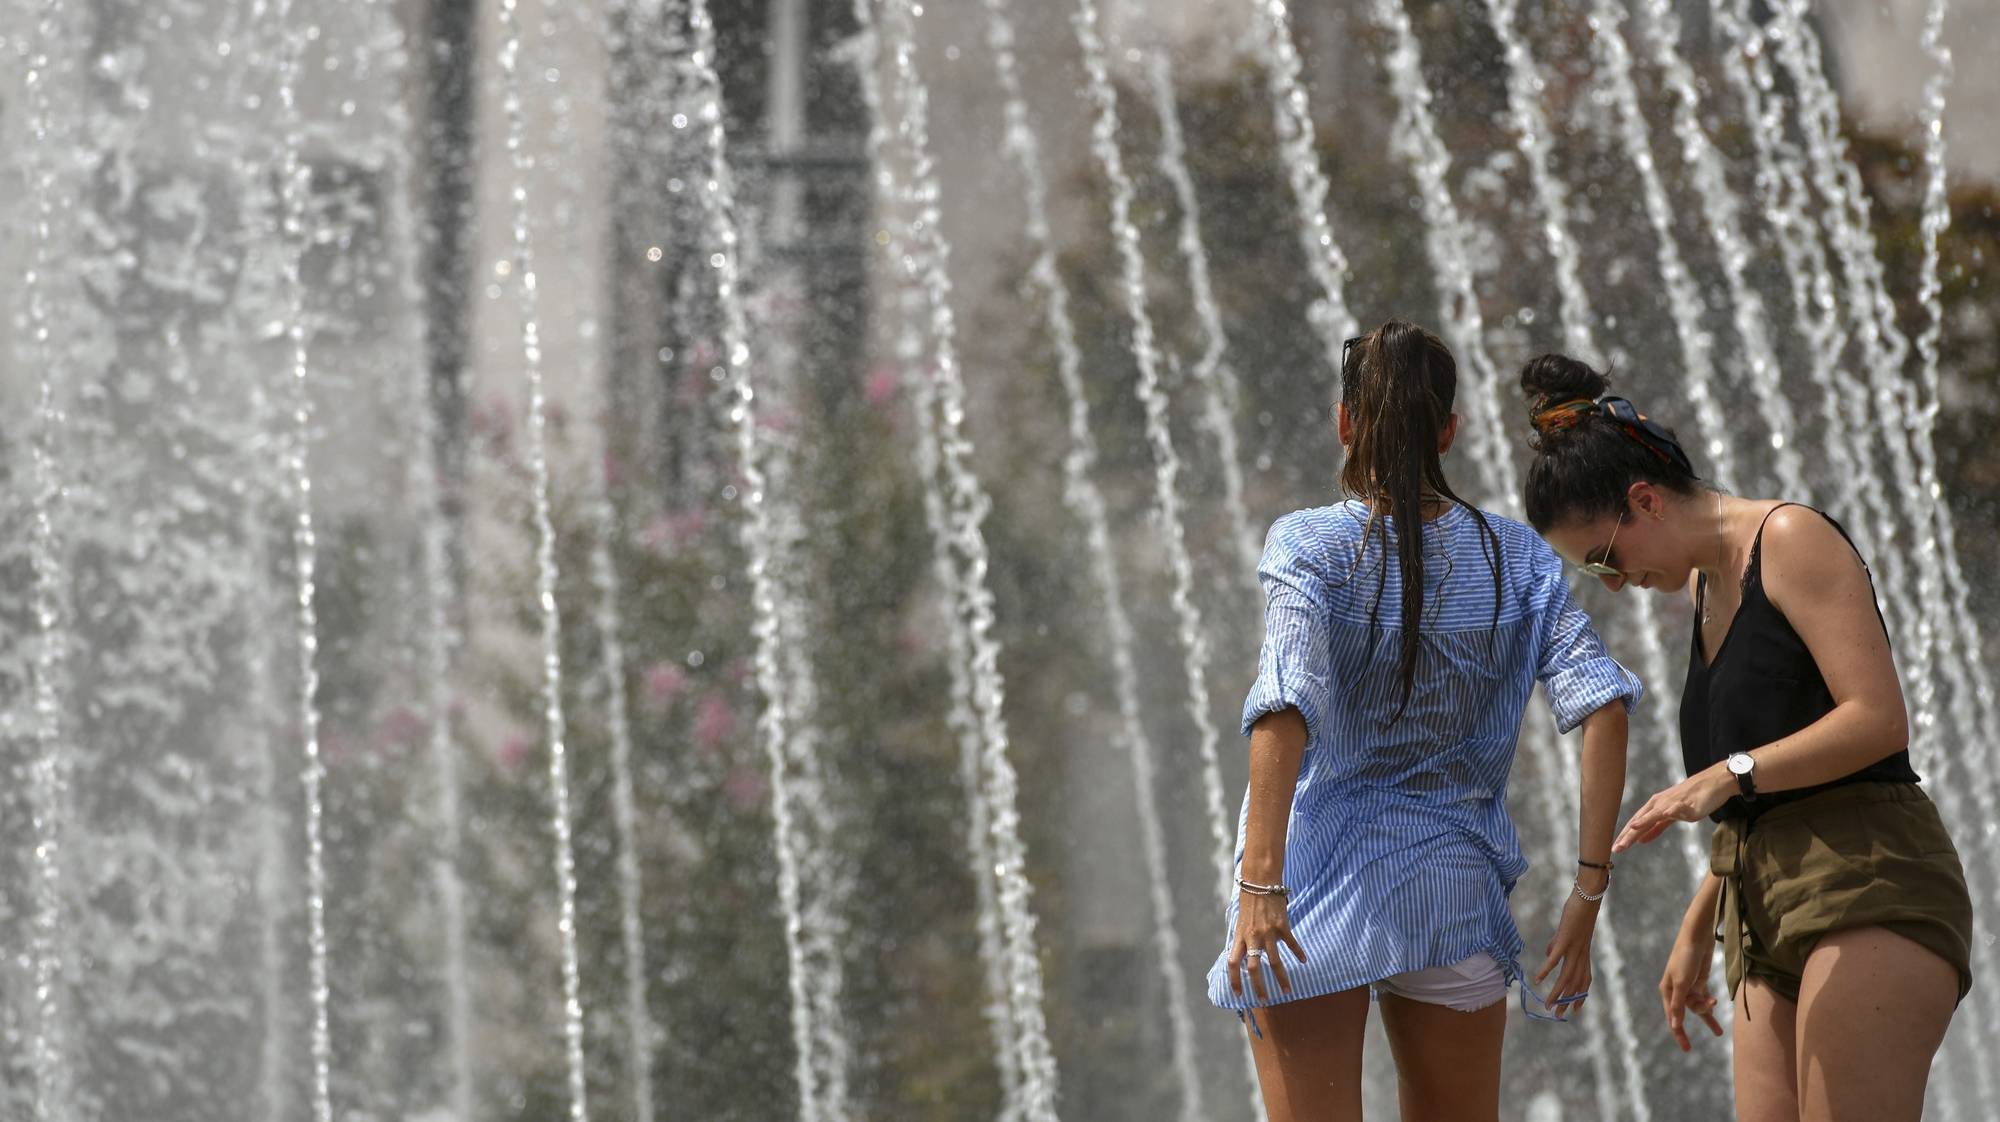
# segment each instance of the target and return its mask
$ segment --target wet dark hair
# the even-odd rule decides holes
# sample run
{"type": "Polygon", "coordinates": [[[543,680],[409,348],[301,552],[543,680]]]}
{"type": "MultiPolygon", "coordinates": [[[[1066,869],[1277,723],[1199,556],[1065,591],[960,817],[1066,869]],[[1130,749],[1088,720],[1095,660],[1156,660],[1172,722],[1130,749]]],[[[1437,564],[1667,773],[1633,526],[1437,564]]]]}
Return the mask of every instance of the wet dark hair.
{"type": "MultiPolygon", "coordinates": [[[[1482,513],[1454,493],[1444,475],[1437,441],[1452,412],[1456,386],[1456,362],[1440,338],[1413,324],[1392,319],[1369,333],[1349,340],[1343,351],[1341,367],[1342,400],[1352,427],[1352,442],[1339,480],[1346,493],[1372,502],[1372,512],[1362,540],[1378,530],[1397,556],[1402,580],[1400,673],[1403,698],[1392,722],[1403,714],[1413,693],[1422,640],[1420,626],[1424,602],[1423,505],[1427,493],[1468,509],[1479,522],[1484,535],[1495,586],[1494,624],[1497,628],[1501,583],[1499,538],[1482,513]],[[1385,510],[1393,520],[1394,534],[1379,518],[1385,510]]],[[[1377,597],[1371,611],[1371,624],[1377,621],[1387,577],[1387,565],[1379,566],[1377,597]]]]}
{"type": "Polygon", "coordinates": [[[1563,522],[1623,513],[1627,508],[1627,493],[1633,482],[1646,481],[1681,495],[1693,495],[1704,487],[1673,432],[1637,412],[1622,398],[1603,398],[1610,379],[1580,360],[1552,352],[1530,360],[1521,371],[1521,389],[1528,399],[1534,433],[1529,442],[1536,454],[1526,477],[1524,504],[1529,523],[1541,533],[1563,522]]]}

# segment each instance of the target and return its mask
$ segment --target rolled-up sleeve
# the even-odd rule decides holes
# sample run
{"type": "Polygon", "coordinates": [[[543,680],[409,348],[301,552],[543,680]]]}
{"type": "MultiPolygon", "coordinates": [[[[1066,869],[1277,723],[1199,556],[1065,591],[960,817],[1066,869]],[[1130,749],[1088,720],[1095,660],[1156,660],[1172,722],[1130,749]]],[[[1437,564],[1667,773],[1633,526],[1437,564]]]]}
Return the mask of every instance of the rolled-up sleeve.
{"type": "Polygon", "coordinates": [[[1643,692],[1641,680],[1609,655],[1586,613],[1577,603],[1559,568],[1544,578],[1551,582],[1546,596],[1537,677],[1542,684],[1560,733],[1569,733],[1591,713],[1622,696],[1628,713],[1635,708],[1643,692]]]}
{"type": "Polygon", "coordinates": [[[1244,703],[1241,728],[1246,737],[1259,717],[1289,708],[1297,709],[1308,726],[1308,748],[1313,747],[1325,719],[1329,698],[1330,649],[1328,632],[1325,582],[1315,569],[1315,555],[1305,527],[1293,516],[1285,516],[1272,525],[1258,573],[1266,595],[1265,632],[1256,679],[1244,703]]]}

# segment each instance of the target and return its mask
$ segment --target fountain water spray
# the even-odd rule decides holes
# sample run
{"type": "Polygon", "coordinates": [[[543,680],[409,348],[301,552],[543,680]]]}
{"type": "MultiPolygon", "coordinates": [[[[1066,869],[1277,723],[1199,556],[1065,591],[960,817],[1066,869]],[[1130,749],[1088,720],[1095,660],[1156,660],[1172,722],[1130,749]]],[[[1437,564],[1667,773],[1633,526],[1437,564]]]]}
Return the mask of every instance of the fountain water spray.
{"type": "Polygon", "coordinates": [[[1714,380],[1713,340],[1702,323],[1703,301],[1673,236],[1674,212],[1649,145],[1647,127],[1633,79],[1631,56],[1622,38],[1623,10],[1614,0],[1591,0],[1592,51],[1616,109],[1621,145],[1639,175],[1645,209],[1655,237],[1656,257],[1685,364],[1684,381],[1705,441],[1702,445],[1714,478],[1723,489],[1735,491],[1739,478],[1727,434],[1732,431],[1711,387],[1714,380]]]}
{"type": "Polygon", "coordinates": [[[67,1052],[63,972],[65,935],[63,862],[68,748],[62,722],[62,686],[70,643],[64,610],[62,548],[57,526],[63,501],[62,460],[66,419],[59,398],[69,375],[54,346],[47,294],[54,259],[57,141],[48,89],[53,65],[50,52],[61,42],[60,3],[47,0],[39,13],[34,51],[25,78],[36,157],[30,169],[30,191],[34,205],[32,262],[23,279],[31,337],[39,370],[34,434],[31,439],[33,528],[31,552],[34,581],[32,597],[37,643],[31,670],[35,756],[29,777],[36,877],[30,941],[34,988],[32,1056],[35,1116],[45,1122],[70,1119],[73,1106],[67,1052]]]}
{"type": "Polygon", "coordinates": [[[289,348],[289,380],[292,427],[284,455],[293,493],[293,537],[297,617],[301,731],[303,736],[307,880],[309,994],[311,1005],[312,1106],[315,1122],[332,1122],[328,962],[322,787],[325,771],[321,754],[315,561],[317,545],[313,516],[309,455],[313,413],[309,383],[311,373],[301,263],[310,239],[306,213],[309,170],[301,162],[305,137],[295,88],[309,29],[293,27],[291,0],[277,0],[273,12],[278,64],[277,79],[282,145],[278,170],[282,204],[284,329],[289,348]]]}
{"type": "MultiPolygon", "coordinates": [[[[1786,135],[1786,96],[1777,90],[1761,38],[1753,33],[1749,0],[1711,0],[1711,14],[1725,41],[1718,53],[1725,77],[1744,105],[1752,151],[1760,203],[1780,253],[1792,301],[1795,330],[1808,345],[1812,380],[1822,391],[1823,444],[1832,468],[1831,505],[1845,512],[1853,501],[1866,446],[1857,453],[1848,417],[1851,377],[1842,369],[1840,355],[1845,339],[1837,324],[1837,307],[1823,245],[1814,231],[1798,150],[1786,135]]],[[[1876,487],[1869,510],[1878,517],[1889,518],[1876,487]]]]}
{"type": "Polygon", "coordinates": [[[1154,110],[1163,129],[1157,167],[1173,186],[1180,213],[1177,245],[1188,266],[1188,284],[1201,334],[1202,350],[1192,372],[1202,391],[1201,421],[1214,441],[1223,484],[1223,501],[1238,565],[1252,583],[1261,559],[1262,537],[1250,522],[1246,507],[1235,420],[1240,396],[1236,374],[1224,360],[1227,343],[1219,308],[1213,294],[1207,250],[1201,235],[1201,208],[1186,161],[1170,56],[1166,50],[1156,48],[1148,54],[1148,75],[1154,110]]]}
{"type": "MultiPolygon", "coordinates": [[[[646,1000],[646,955],[640,908],[643,890],[638,851],[638,815],[632,771],[633,742],[629,709],[620,582],[611,549],[620,527],[611,492],[610,466],[614,445],[609,403],[598,400],[594,410],[594,470],[585,473],[583,493],[591,534],[588,562],[609,750],[612,815],[617,845],[615,867],[618,890],[620,939],[624,958],[625,1061],[633,1095],[633,1122],[653,1122],[655,1115],[652,1082],[652,1028],[646,1000]]],[[[558,156],[573,165],[579,162],[569,98],[559,87],[553,98],[558,156]]],[[[586,323],[579,355],[579,381],[586,386],[603,386],[594,335],[586,323]]],[[[629,4],[617,0],[592,27],[608,47],[614,43],[620,7],[629,15],[629,4]]],[[[555,38],[561,17],[555,8],[541,26],[545,41],[555,38]]],[[[565,77],[551,68],[545,76],[560,83],[565,77]]]]}
{"type": "Polygon", "coordinates": [[[842,1122],[847,1116],[844,1072],[828,1073],[828,1065],[845,1063],[846,1044],[837,1025],[820,1023],[839,998],[822,995],[805,917],[811,904],[804,899],[808,842],[806,827],[817,779],[811,760],[795,761],[792,743],[799,720],[783,654],[787,614],[796,611],[779,572],[782,559],[771,512],[757,420],[756,389],[751,379],[749,333],[739,271],[740,242],[733,179],[728,160],[713,24],[705,0],[692,0],[688,10],[693,37],[692,68],[701,99],[696,119],[706,135],[708,168],[701,186],[715,288],[723,320],[723,344],[731,403],[730,410],[746,512],[743,533],[752,587],[755,678],[765,701],[757,727],[770,766],[780,900],[789,965],[792,1027],[801,1116],[807,1122],[842,1122]],[[830,1058],[825,1054],[829,1040],[837,1045],[830,1058]]]}
{"type": "Polygon", "coordinates": [[[1779,369],[1760,295],[1746,277],[1752,249],[1743,232],[1737,201],[1728,184],[1720,156],[1701,125],[1700,98],[1693,73],[1677,47],[1681,23],[1668,0],[1645,0],[1638,6],[1640,33],[1673,95],[1674,124],[1711,237],[1717,249],[1735,329],[1747,353],[1748,377],[1763,420],[1770,430],[1769,443],[1775,481],[1783,493],[1810,496],[1796,442],[1791,407],[1778,385],[1779,369]]]}
{"type": "MultiPolygon", "coordinates": [[[[935,416],[919,417],[920,425],[936,424],[944,476],[949,484],[948,519],[955,562],[963,565],[959,582],[960,602],[952,606],[968,631],[973,701],[983,742],[981,791],[988,819],[1010,1013],[1019,1070],[1018,1106],[1022,1118],[1037,1122],[1054,1119],[1058,1074],[1047,1034],[1024,848],[1019,831],[1018,786],[1004,713],[1005,682],[999,667],[1000,643],[994,636],[993,596],[987,582],[990,558],[981,525],[992,504],[971,464],[973,445],[964,432],[965,388],[959,364],[948,265],[949,247],[939,227],[939,191],[930,152],[927,90],[914,64],[914,13],[908,0],[887,0],[882,23],[883,44],[894,63],[898,134],[910,166],[901,176],[887,163],[878,164],[877,187],[907,210],[911,243],[898,246],[892,233],[891,252],[903,261],[908,281],[921,287],[926,300],[938,398],[935,416]]],[[[856,0],[856,21],[864,36],[874,34],[868,0],[856,0]]],[[[884,104],[879,92],[863,82],[872,110],[880,115],[884,104]]]]}
{"type": "Polygon", "coordinates": [[[501,40],[499,53],[507,151],[511,160],[512,271],[518,284],[523,364],[529,395],[529,454],[532,476],[533,519],[536,531],[537,598],[541,621],[543,715],[548,739],[563,997],[563,1018],[571,1122],[588,1122],[584,1056],[584,1018],[577,939],[577,884],[572,832],[560,637],[555,532],[551,515],[546,403],[537,304],[537,284],[530,219],[528,181],[535,163],[526,149],[519,61],[522,44],[517,12],[518,0],[500,0],[498,15],[501,40]]]}
{"type": "MultiPolygon", "coordinates": [[[[1841,132],[1838,103],[1823,71],[1817,38],[1805,22],[1806,8],[1793,0],[1778,0],[1767,33],[1799,93],[1801,130],[1806,140],[1814,186],[1827,204],[1821,211],[1847,283],[1846,309],[1860,344],[1879,417],[1902,418],[1905,388],[1896,377],[1910,348],[1896,324],[1869,220],[1869,202],[1841,132]]],[[[1936,564],[1922,566],[1918,575],[1926,605],[1951,607],[1934,624],[1947,656],[1940,661],[1955,700],[1943,710],[1954,719],[1960,746],[1991,753],[2000,729],[1993,688],[1984,678],[1980,661],[1983,648],[1978,621],[1967,604],[1967,590],[1955,551],[1932,545],[1936,564]],[[1942,591],[1931,583],[1942,576],[1942,591]]],[[[1880,425],[1898,494],[1915,497],[1916,540],[1921,553],[1925,537],[1940,527],[1949,533],[1952,518],[1937,493],[1923,490],[1920,470],[1901,426],[1880,425]]],[[[2000,780],[1990,765],[1972,768],[1975,796],[2000,805],[2000,780]]],[[[1921,441],[1918,456],[1933,456],[1929,441],[1921,441]]],[[[1986,840],[2000,827],[1989,819],[1986,840]]]]}
{"type": "MultiPolygon", "coordinates": [[[[1957,558],[1954,531],[1938,479],[1933,440],[1935,420],[1940,409],[1939,355],[1944,316],[1938,242],[1952,220],[1947,196],[1944,127],[1946,93],[1953,75],[1953,57],[1943,32],[1948,0],[1929,0],[1920,44],[1934,66],[1924,85],[1920,122],[1923,139],[1925,182],[1921,231],[1923,250],[1917,294],[1928,318],[1915,343],[1920,361],[1912,442],[1918,454],[1919,497],[1936,505],[1935,533],[1920,533],[1916,565],[1920,572],[1934,572],[1943,558],[1957,558]]],[[[1972,796],[1973,814],[1957,816],[1982,823],[1981,836],[1969,848],[1967,865],[1984,866],[1988,892],[2000,890],[2000,877],[1991,842],[2000,820],[1993,783],[1981,781],[1977,761],[1965,761],[1953,745],[1934,755],[1941,771],[1948,764],[1964,776],[1960,783],[1942,783],[1943,792],[1957,791],[1972,796]]],[[[1981,1058],[1993,1055],[1992,1035],[2000,1026],[2000,998],[1989,985],[1978,1001],[1984,1016],[1971,1019],[1978,1038],[1968,1040],[1979,1101],[1993,1102],[1996,1092],[1991,1066],[1981,1058]]],[[[1982,651],[1975,620],[1968,611],[1962,618],[1975,626],[1962,632],[1942,613],[1933,624],[1945,667],[1962,669],[1982,651]]],[[[2000,961],[2000,954],[1991,938],[1980,941],[1989,974],[2000,961]]],[[[1955,676],[1957,709],[1967,708],[1964,691],[1971,683],[1955,676]]],[[[1919,685],[1919,696],[1928,699],[1933,689],[1928,680],[1919,685]]],[[[1941,590],[1933,579],[1926,594],[1937,597],[1941,590]]],[[[1919,729],[1931,733],[1932,720],[1919,720],[1919,729]]],[[[1926,606],[1942,607],[1942,597],[1926,606]]]]}
{"type": "MultiPolygon", "coordinates": [[[[917,424],[914,457],[921,486],[926,530],[930,537],[932,570],[944,605],[948,680],[946,721],[960,749],[960,781],[967,796],[966,851],[975,889],[975,928],[987,996],[983,1011],[993,1038],[1002,1099],[997,1117],[1012,1122],[1020,1117],[1022,1070],[1009,978],[1011,968],[1000,911],[992,829],[985,794],[985,748],[971,674],[972,641],[964,607],[968,593],[952,550],[952,530],[943,480],[937,420],[937,393],[925,341],[927,298],[922,286],[907,277],[921,235],[913,223],[919,207],[910,177],[890,175],[887,161],[900,155],[892,151],[889,116],[877,74],[879,47],[872,29],[874,16],[864,0],[856,0],[860,55],[853,61],[870,119],[865,142],[893,258],[904,260],[904,281],[899,287],[895,351],[917,424]]],[[[1059,356],[1066,337],[1074,354],[1074,332],[1056,336],[1059,356]]],[[[1012,23],[1006,25],[1010,61],[1012,23]]],[[[1069,326],[1064,302],[1063,326],[1069,326]]]]}
{"type": "MultiPolygon", "coordinates": [[[[439,462],[440,420],[429,380],[421,329],[415,316],[407,316],[405,407],[413,421],[407,479],[420,527],[420,580],[424,605],[423,667],[428,693],[426,700],[427,748],[435,783],[436,815],[432,871],[444,939],[445,1024],[449,1039],[449,1100],[453,1122],[471,1122],[475,1115],[472,990],[468,961],[468,912],[461,866],[464,848],[458,742],[452,726],[452,669],[462,637],[450,607],[455,594],[450,569],[450,523],[439,462]]],[[[402,228],[391,240],[403,306],[414,310],[423,306],[416,251],[420,233],[408,202],[418,196],[410,156],[414,134],[408,114],[397,104],[390,109],[392,141],[385,155],[396,185],[391,221],[402,228]]],[[[386,69],[400,78],[412,67],[406,47],[393,50],[386,69]]],[[[367,0],[371,13],[387,27],[394,13],[379,0],[367,0]]]]}
{"type": "Polygon", "coordinates": [[[1199,606],[1195,601],[1193,571],[1184,527],[1178,481],[1181,465],[1170,427],[1171,402],[1159,376],[1160,357],[1145,288],[1145,266],[1139,232],[1130,212],[1136,189],[1124,168],[1117,142],[1119,124],[1115,89],[1110,80],[1094,0],[1079,0],[1072,19],[1083,54],[1088,83],[1087,92],[1096,112],[1092,133],[1092,150],[1110,185],[1111,232],[1120,257],[1123,306],[1133,330],[1132,349],[1139,370],[1136,390],[1145,412],[1145,432],[1154,460],[1154,501],[1174,579],[1173,604],[1184,661],[1188,715],[1197,730],[1205,800],[1220,898],[1227,899],[1234,891],[1234,843],[1231,818],[1224,803],[1218,753],[1218,740],[1207,683],[1208,644],[1199,606]]]}
{"type": "Polygon", "coordinates": [[[1343,342],[1359,330],[1343,296],[1349,265],[1334,236],[1326,210],[1329,183],[1317,160],[1316,133],[1301,75],[1302,65],[1293,39],[1286,0],[1255,0],[1259,52],[1273,105],[1275,131],[1281,159],[1298,208],[1300,244],[1308,270],[1322,293],[1309,307],[1308,320],[1322,346],[1329,370],[1338,375],[1343,342]]]}
{"type": "MultiPolygon", "coordinates": [[[[1160,358],[1145,286],[1145,264],[1139,231],[1130,214],[1135,191],[1118,146],[1119,120],[1115,86],[1111,84],[1095,0],[1078,0],[1072,20],[1084,60],[1089,98],[1095,109],[1091,148],[1110,186],[1110,228],[1119,257],[1124,309],[1133,330],[1131,348],[1139,370],[1135,389],[1144,409],[1146,438],[1154,460],[1154,510],[1163,535],[1173,580],[1172,605],[1182,652],[1188,715],[1196,731],[1202,790],[1217,873],[1217,900],[1227,900],[1235,894],[1234,824],[1225,804],[1213,704],[1207,681],[1210,645],[1195,592],[1193,566],[1186,537],[1179,486],[1181,463],[1171,431],[1171,399],[1159,375],[1160,358]]],[[[1189,1056],[1183,1076],[1183,1115],[1192,1120],[1204,1112],[1189,1056]]],[[[1192,236],[1201,277],[1205,280],[1205,260],[1196,230],[1192,236]]],[[[1245,1039],[1245,1059],[1255,1087],[1255,1066],[1245,1039]]],[[[1177,122],[1169,96],[1163,121],[1177,122]]],[[[1236,536],[1239,549],[1249,536],[1246,528],[1236,536]]],[[[1219,325],[1209,343],[1219,351],[1219,325]]],[[[1142,774],[1139,783],[1146,784],[1151,776],[1142,774]]]]}
{"type": "Polygon", "coordinates": [[[1568,191],[1560,178],[1550,168],[1553,145],[1551,130],[1540,101],[1546,84],[1516,26],[1518,0],[1485,0],[1489,18],[1500,43],[1507,73],[1508,113],[1514,129],[1516,145],[1527,167],[1544,237],[1554,267],[1566,347],[1571,354],[1593,364],[1603,362],[1590,327],[1597,320],[1587,292],[1579,276],[1579,251],[1570,230],[1568,191]]]}
{"type": "Polygon", "coordinates": [[[1194,1052],[1194,1029],[1172,894],[1164,828],[1157,798],[1157,774],[1152,745],[1141,720],[1132,626],[1123,601],[1122,579],[1117,573],[1104,497],[1093,475],[1099,453],[1081,371],[1082,361],[1068,307],[1069,291],[1059,272],[1046,207],[1046,185],[1038,142],[1029,122],[1014,46],[1017,36],[1007,0],[987,0],[989,44],[1005,98],[1006,131],[1003,149],[1022,179],[1027,212],[1027,229],[1036,254],[1028,274],[1042,295],[1047,326],[1056,348],[1058,373],[1067,405],[1069,450],[1064,459],[1066,502],[1084,525],[1096,592],[1102,607],[1119,719],[1114,735],[1132,763],[1142,853],[1146,864],[1153,915],[1154,952],[1167,1004],[1170,1052],[1185,1117],[1200,1117],[1202,1099],[1194,1052]]]}
{"type": "MultiPolygon", "coordinates": [[[[1915,508],[1896,503],[1911,523],[1912,543],[1921,554],[1930,535],[1934,497],[1921,493],[1907,426],[1893,422],[1906,418],[1907,390],[1897,375],[1910,351],[1908,341],[1896,326],[1869,222],[1869,202],[1841,135],[1838,104],[1821,69],[1817,39],[1805,24],[1803,8],[1784,0],[1775,4],[1768,34],[1797,91],[1800,129],[1806,140],[1813,183],[1824,204],[1820,212],[1845,277],[1845,303],[1873,399],[1873,408],[1863,415],[1875,423],[1856,426],[1862,434],[1879,430],[1899,494],[1917,498],[1915,508]]],[[[1899,646],[1917,659],[1928,659],[1940,622],[1933,607],[1948,603],[1936,586],[1939,565],[1924,566],[1915,574],[1919,589],[1916,600],[1898,603],[1894,625],[1899,633],[1899,646]]],[[[1884,522],[1879,558],[1888,596],[1903,594],[1910,581],[1892,522],[1884,522]]],[[[1911,682],[1922,712],[1929,712],[1929,682],[1911,682]]],[[[1962,677],[1965,669],[1949,658],[1944,666],[1948,676],[1962,677]]]]}

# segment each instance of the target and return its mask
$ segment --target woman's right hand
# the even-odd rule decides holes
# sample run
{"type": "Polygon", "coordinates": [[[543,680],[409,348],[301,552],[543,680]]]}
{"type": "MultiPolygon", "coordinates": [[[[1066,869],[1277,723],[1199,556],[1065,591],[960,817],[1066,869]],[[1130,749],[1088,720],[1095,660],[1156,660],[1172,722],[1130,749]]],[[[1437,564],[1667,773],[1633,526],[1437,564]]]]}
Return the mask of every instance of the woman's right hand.
{"type": "Polygon", "coordinates": [[[1685,1013],[1692,1011],[1705,1021],[1713,1035],[1720,1037],[1724,1032],[1715,1015],[1716,998],[1711,994],[1709,982],[1715,939],[1701,924],[1684,924],[1672,949],[1659,987],[1668,1026],[1682,1052],[1691,1051],[1691,1043],[1684,1026],[1685,1013]]]}
{"type": "Polygon", "coordinates": [[[1299,963],[1305,962],[1305,955],[1289,928],[1286,895],[1240,893],[1239,915],[1227,960],[1227,970],[1232,990],[1239,996],[1243,993],[1242,980],[1244,973],[1249,974],[1257,1002],[1271,1001],[1263,970],[1256,968],[1259,962],[1268,963],[1281,991],[1289,995],[1291,986],[1278,948],[1288,946],[1299,963]],[[1250,962],[1252,951],[1259,952],[1250,962]]]}

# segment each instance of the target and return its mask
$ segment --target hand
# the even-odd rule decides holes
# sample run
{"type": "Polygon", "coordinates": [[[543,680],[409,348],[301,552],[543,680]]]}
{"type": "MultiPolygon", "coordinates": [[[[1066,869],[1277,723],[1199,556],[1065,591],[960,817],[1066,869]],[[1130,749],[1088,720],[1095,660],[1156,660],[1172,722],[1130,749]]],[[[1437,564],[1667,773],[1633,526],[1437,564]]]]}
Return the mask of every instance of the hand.
{"type": "Polygon", "coordinates": [[[1635,845],[1655,841],[1672,823],[1697,821],[1718,810],[1737,789],[1736,778],[1718,763],[1652,796],[1628,821],[1619,833],[1612,846],[1613,854],[1623,852],[1635,845]]]}
{"type": "Polygon", "coordinates": [[[1261,952],[1247,969],[1258,1002],[1268,1002],[1270,998],[1262,969],[1257,968],[1259,963],[1268,963],[1282,992],[1290,994],[1291,986],[1279,950],[1281,946],[1288,946],[1301,964],[1306,961],[1303,951],[1289,929],[1286,896],[1242,893],[1237,923],[1227,961],[1227,970],[1232,991],[1241,996],[1246,957],[1254,950],[1261,952]]]}
{"type": "Polygon", "coordinates": [[[1710,970],[1714,944],[1713,938],[1698,926],[1684,926],[1670,954],[1659,988],[1668,1026],[1680,1049],[1689,1053],[1691,1044],[1684,1027],[1685,1013],[1691,1010],[1705,1021],[1713,1035],[1720,1037],[1723,1031],[1714,1013],[1716,999],[1709,991],[1710,970]]]}
{"type": "Polygon", "coordinates": [[[1584,901],[1572,891],[1565,904],[1557,930],[1547,945],[1545,961],[1533,976],[1534,983],[1540,988],[1551,972],[1561,967],[1556,983],[1541,991],[1548,996],[1546,1007],[1559,1019],[1581,1007],[1593,979],[1589,953],[1601,902],[1584,901]],[[1564,1002],[1558,998],[1572,998],[1564,1002]]]}

